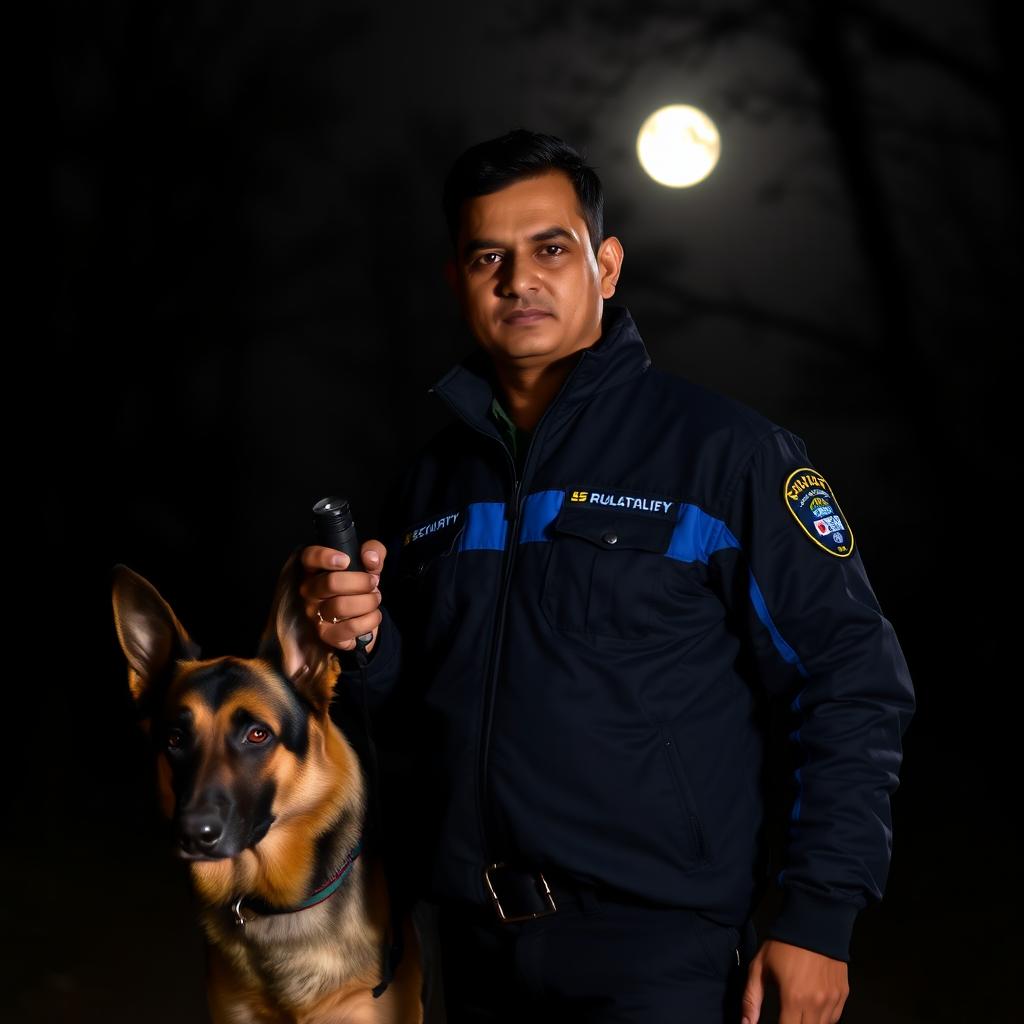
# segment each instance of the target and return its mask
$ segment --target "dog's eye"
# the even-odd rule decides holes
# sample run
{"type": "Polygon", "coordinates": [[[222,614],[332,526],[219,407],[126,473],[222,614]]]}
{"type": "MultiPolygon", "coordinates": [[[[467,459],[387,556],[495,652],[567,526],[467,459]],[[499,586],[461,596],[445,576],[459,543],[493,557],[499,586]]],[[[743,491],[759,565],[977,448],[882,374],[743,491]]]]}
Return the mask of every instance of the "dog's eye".
{"type": "Polygon", "coordinates": [[[246,742],[256,744],[262,744],[269,738],[270,734],[269,730],[260,726],[253,726],[247,732],[245,738],[246,742]]]}
{"type": "Polygon", "coordinates": [[[166,742],[167,748],[175,750],[180,749],[184,744],[184,732],[180,729],[175,728],[168,731],[166,742]]]}

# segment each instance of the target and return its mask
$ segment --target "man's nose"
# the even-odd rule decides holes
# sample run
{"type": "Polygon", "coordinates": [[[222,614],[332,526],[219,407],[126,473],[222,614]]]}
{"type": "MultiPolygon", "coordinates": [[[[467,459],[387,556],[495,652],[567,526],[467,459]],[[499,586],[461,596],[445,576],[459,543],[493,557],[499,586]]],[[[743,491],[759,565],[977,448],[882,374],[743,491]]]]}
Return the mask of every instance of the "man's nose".
{"type": "Polygon", "coordinates": [[[529,293],[536,290],[538,286],[538,281],[535,267],[527,259],[515,258],[509,254],[502,266],[502,272],[499,276],[499,286],[504,297],[514,297],[529,293]]]}

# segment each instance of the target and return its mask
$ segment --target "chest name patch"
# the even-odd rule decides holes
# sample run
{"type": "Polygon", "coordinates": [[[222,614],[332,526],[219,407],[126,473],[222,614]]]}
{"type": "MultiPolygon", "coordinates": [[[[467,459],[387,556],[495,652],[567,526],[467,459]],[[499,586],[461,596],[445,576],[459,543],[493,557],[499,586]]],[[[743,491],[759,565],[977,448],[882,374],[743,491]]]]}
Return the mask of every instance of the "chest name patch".
{"type": "Polygon", "coordinates": [[[418,527],[407,532],[403,540],[403,546],[430,535],[451,525],[457,520],[460,514],[459,512],[454,512],[440,517],[427,524],[418,527]]]}
{"type": "Polygon", "coordinates": [[[599,506],[611,506],[626,509],[660,514],[664,515],[670,511],[675,504],[673,501],[587,490],[578,489],[567,492],[568,500],[572,503],[577,504],[599,506]]]}
{"type": "Polygon", "coordinates": [[[808,536],[822,549],[837,557],[847,557],[852,554],[854,547],[853,534],[825,478],[811,467],[803,467],[792,472],[787,476],[783,488],[783,496],[789,510],[808,536]]]}

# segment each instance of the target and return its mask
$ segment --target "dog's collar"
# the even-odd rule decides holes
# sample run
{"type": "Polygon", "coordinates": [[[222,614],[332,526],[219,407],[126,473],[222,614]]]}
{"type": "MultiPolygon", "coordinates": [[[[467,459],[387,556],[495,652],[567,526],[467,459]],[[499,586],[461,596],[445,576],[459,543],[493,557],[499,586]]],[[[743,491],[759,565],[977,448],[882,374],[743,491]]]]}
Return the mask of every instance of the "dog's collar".
{"type": "Polygon", "coordinates": [[[296,906],[283,908],[269,903],[257,897],[249,897],[241,896],[229,906],[236,924],[244,927],[247,921],[242,912],[243,908],[254,911],[258,916],[268,916],[293,913],[313,907],[327,900],[338,891],[363,848],[363,840],[361,836],[347,855],[344,861],[336,873],[296,906]]]}

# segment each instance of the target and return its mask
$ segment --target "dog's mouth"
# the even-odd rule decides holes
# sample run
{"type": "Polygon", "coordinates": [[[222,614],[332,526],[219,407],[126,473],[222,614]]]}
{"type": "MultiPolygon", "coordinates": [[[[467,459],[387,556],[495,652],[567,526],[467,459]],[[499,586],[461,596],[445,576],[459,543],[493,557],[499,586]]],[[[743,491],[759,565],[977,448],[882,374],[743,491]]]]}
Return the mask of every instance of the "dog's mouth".
{"type": "Polygon", "coordinates": [[[208,854],[192,852],[179,844],[176,853],[178,858],[188,862],[211,862],[227,860],[236,855],[235,853],[213,854],[208,854]]]}

